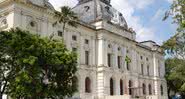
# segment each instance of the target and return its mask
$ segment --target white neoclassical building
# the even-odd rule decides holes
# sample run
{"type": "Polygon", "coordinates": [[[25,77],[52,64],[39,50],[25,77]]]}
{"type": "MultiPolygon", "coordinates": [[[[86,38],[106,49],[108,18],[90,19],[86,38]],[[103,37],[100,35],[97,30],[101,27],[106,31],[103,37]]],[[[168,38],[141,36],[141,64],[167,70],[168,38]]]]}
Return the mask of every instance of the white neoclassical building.
{"type": "Polygon", "coordinates": [[[31,31],[33,33],[37,33],[43,36],[48,36],[54,33],[56,39],[63,39],[68,49],[78,52],[78,70],[77,74],[79,81],[79,92],[76,93],[73,98],[76,99],[131,99],[141,97],[140,99],[167,99],[167,86],[166,81],[164,78],[165,72],[164,61],[164,57],[163,53],[158,45],[153,41],[136,42],[136,34],[128,25],[122,14],[112,7],[109,0],[77,0],[80,2],[72,10],[77,13],[81,21],[78,24],[77,28],[67,26],[65,33],[62,33],[62,25],[53,26],[52,24],[56,21],[53,17],[55,9],[47,0],[0,0],[0,30],[9,30],[7,29],[18,27],[22,29],[31,31]]]}

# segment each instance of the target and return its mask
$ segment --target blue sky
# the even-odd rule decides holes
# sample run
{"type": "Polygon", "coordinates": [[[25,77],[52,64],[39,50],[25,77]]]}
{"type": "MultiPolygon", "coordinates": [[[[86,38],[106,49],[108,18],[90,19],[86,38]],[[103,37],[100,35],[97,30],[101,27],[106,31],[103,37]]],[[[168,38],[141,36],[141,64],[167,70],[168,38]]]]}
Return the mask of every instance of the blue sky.
{"type": "MultiPolygon", "coordinates": [[[[133,28],[136,32],[137,36],[137,41],[152,40],[153,40],[159,44],[160,44],[171,37],[175,32],[176,28],[176,25],[172,24],[172,19],[170,18],[165,21],[162,21],[163,16],[164,18],[165,11],[169,10],[172,0],[112,0],[111,2],[112,6],[116,8],[118,11],[122,12],[127,22],[129,27],[133,28]]],[[[66,6],[74,7],[77,3],[79,1],[75,0],[49,0],[55,7],[56,9],[60,7],[61,6],[68,5],[66,6]]]]}

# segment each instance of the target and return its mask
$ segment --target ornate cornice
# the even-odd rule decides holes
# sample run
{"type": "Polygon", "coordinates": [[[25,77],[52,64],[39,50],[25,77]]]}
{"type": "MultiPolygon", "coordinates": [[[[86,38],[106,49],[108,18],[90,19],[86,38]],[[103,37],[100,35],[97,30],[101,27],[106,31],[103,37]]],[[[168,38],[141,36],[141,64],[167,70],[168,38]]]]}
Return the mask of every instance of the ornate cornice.
{"type": "Polygon", "coordinates": [[[43,12],[49,15],[53,15],[53,14],[55,10],[49,9],[49,8],[36,5],[26,0],[2,0],[0,3],[1,6],[4,5],[10,4],[8,5],[13,4],[20,4],[33,9],[39,11],[43,13],[43,12]]]}

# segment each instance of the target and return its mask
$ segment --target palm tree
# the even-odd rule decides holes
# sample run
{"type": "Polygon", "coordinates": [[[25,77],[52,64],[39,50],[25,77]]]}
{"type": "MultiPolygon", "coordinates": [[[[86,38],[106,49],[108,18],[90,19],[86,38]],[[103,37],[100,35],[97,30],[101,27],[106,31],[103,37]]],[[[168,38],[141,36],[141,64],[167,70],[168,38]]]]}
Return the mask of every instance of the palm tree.
{"type": "Polygon", "coordinates": [[[59,23],[61,24],[62,22],[63,26],[63,31],[62,31],[64,34],[66,25],[67,24],[73,27],[77,27],[77,23],[78,19],[77,14],[73,12],[71,8],[67,6],[63,6],[62,8],[61,6],[61,12],[57,11],[55,11],[55,15],[53,16],[58,20],[53,24],[55,25],[59,23]]]}

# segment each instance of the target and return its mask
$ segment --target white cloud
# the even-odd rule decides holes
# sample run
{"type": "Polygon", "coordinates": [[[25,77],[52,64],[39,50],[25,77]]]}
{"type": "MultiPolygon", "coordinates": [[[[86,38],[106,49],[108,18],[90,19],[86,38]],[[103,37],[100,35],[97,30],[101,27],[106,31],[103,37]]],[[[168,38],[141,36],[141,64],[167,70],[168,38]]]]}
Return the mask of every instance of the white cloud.
{"type": "Polygon", "coordinates": [[[68,6],[73,7],[79,2],[76,0],[49,0],[49,2],[53,4],[56,9],[57,9],[62,6],[68,6]]]}
{"type": "Polygon", "coordinates": [[[164,9],[158,9],[154,16],[151,18],[151,21],[156,21],[161,20],[161,22],[163,18],[166,10],[164,9]]]}
{"type": "Polygon", "coordinates": [[[154,40],[155,38],[155,29],[143,26],[142,23],[142,21],[140,17],[138,16],[134,16],[134,12],[139,9],[140,10],[144,9],[150,6],[154,1],[155,0],[114,0],[114,2],[112,2],[113,7],[114,7],[120,11],[121,12],[122,12],[126,20],[127,20],[128,26],[133,28],[136,32],[137,36],[136,36],[138,41],[150,40],[154,40]]]}
{"type": "Polygon", "coordinates": [[[150,5],[155,1],[153,0],[126,0],[129,2],[135,7],[140,9],[144,9],[146,7],[150,5]]]}

